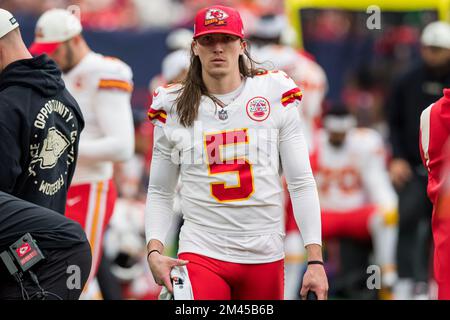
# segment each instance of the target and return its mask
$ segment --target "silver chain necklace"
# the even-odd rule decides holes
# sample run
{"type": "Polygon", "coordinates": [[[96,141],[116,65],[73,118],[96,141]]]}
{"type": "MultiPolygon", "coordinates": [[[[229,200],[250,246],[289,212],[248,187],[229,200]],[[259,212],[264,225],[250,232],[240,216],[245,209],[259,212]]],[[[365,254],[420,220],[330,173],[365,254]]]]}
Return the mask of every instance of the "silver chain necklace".
{"type": "Polygon", "coordinates": [[[228,118],[228,113],[226,109],[225,108],[229,105],[233,103],[240,95],[242,91],[242,88],[241,88],[237,90],[236,89],[237,93],[234,98],[233,98],[226,104],[218,98],[216,96],[212,95],[210,96],[214,103],[220,107],[220,109],[218,112],[218,116],[220,120],[227,120],[228,118]]]}
{"type": "Polygon", "coordinates": [[[216,97],[212,95],[211,98],[213,101],[215,103],[221,107],[222,108],[224,108],[231,104],[236,99],[238,95],[232,99],[229,103],[226,104],[222,101],[216,97]]]}

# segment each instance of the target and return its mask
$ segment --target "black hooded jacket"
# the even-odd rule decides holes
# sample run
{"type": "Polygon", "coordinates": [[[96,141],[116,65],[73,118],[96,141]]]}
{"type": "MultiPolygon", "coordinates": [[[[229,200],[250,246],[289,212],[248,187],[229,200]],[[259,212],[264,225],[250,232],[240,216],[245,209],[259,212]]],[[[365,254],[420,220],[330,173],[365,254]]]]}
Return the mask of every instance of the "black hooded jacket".
{"type": "Polygon", "coordinates": [[[78,151],[79,136],[84,126],[82,114],[76,101],[67,90],[61,77],[61,73],[54,62],[44,54],[35,58],[16,61],[7,66],[0,74],[0,190],[31,202],[64,214],[67,191],[69,187],[75,168],[78,151]]]}
{"type": "Polygon", "coordinates": [[[422,63],[415,66],[397,79],[393,84],[392,89],[387,105],[387,111],[393,155],[394,158],[400,158],[406,160],[412,166],[418,168],[423,168],[419,150],[419,139],[420,117],[423,110],[442,97],[443,89],[450,87],[450,66],[446,69],[442,67],[441,74],[436,74],[422,63]],[[448,69],[448,73],[443,71],[448,69]]]}

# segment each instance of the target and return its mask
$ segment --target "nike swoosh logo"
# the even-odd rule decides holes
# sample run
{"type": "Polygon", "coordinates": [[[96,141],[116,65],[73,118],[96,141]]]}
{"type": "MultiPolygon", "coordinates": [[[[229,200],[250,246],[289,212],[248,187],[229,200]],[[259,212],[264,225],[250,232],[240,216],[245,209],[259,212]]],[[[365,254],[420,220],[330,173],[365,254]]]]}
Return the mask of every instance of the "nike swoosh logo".
{"type": "Polygon", "coordinates": [[[72,206],[73,206],[79,202],[81,201],[82,197],[80,196],[77,197],[69,199],[67,199],[67,206],[71,207],[72,206]]]}

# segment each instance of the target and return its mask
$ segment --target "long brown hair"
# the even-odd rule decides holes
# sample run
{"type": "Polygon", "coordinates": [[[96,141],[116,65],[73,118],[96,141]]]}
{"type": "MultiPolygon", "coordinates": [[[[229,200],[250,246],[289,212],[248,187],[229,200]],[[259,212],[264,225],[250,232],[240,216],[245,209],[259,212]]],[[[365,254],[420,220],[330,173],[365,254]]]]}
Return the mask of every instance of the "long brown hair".
{"type": "MultiPolygon", "coordinates": [[[[195,120],[197,119],[200,102],[202,95],[204,95],[214,100],[211,95],[207,90],[202,78],[202,66],[199,57],[194,54],[192,46],[191,49],[191,60],[189,69],[185,79],[182,82],[182,86],[178,93],[176,100],[176,109],[179,121],[184,127],[192,126],[195,120]]],[[[252,77],[260,72],[265,70],[256,67],[256,62],[251,57],[246,47],[244,49],[244,55],[239,55],[239,70],[241,75],[245,77],[252,77]]]]}

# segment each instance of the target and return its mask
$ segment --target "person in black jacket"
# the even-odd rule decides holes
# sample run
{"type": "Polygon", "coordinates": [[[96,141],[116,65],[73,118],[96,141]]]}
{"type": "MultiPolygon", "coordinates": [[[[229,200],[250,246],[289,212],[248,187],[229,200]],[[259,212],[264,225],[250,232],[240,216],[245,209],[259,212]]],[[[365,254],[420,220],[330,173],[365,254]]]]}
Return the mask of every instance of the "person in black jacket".
{"type": "MultiPolygon", "coordinates": [[[[6,251],[10,253],[9,247],[27,233],[31,234],[45,258],[30,268],[36,276],[40,286],[48,293],[39,298],[49,300],[61,299],[66,300],[74,300],[78,299],[87,280],[91,267],[91,249],[83,229],[78,223],[56,212],[17,198],[9,194],[0,191],[0,255],[6,251]]],[[[42,290],[34,283],[28,271],[24,272],[22,278],[22,284],[28,296],[22,291],[19,285],[0,259],[0,299],[12,299],[16,300],[25,298],[38,299],[38,295],[42,290]]]]}
{"type": "Polygon", "coordinates": [[[71,182],[76,163],[80,133],[84,126],[82,114],[76,101],[66,89],[60,71],[54,61],[43,55],[33,58],[23,42],[16,19],[7,11],[0,8],[0,175],[0,190],[58,212],[64,214],[67,191],[71,182]]]}
{"type": "Polygon", "coordinates": [[[422,111],[442,96],[443,88],[450,87],[450,25],[445,22],[434,22],[425,27],[421,39],[421,47],[422,62],[416,65],[394,83],[390,98],[388,100],[387,111],[393,157],[389,168],[392,181],[399,194],[399,232],[397,252],[397,260],[398,272],[400,279],[397,292],[400,299],[419,298],[426,298],[428,289],[426,283],[430,277],[429,264],[429,253],[431,246],[431,227],[430,222],[432,210],[432,206],[426,195],[427,179],[427,173],[422,165],[418,145],[420,116],[422,111]]]}

